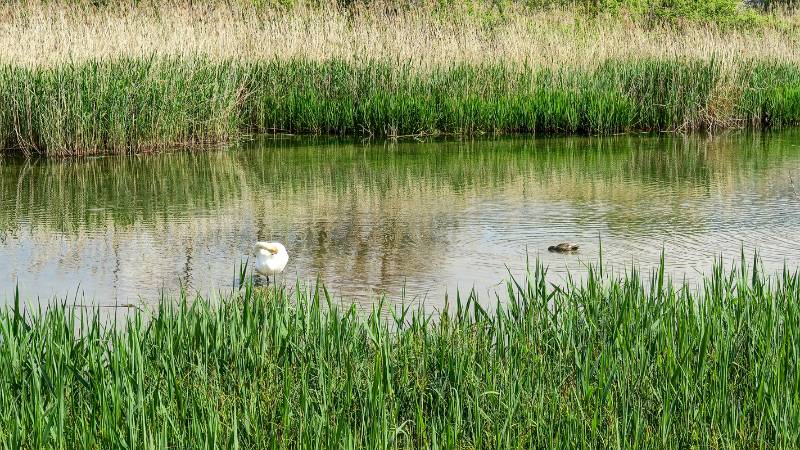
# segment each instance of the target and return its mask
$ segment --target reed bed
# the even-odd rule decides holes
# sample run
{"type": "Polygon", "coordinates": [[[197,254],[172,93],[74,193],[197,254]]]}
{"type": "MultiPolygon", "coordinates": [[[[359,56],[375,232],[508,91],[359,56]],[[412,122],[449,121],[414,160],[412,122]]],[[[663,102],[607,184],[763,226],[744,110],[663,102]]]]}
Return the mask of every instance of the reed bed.
{"type": "Polygon", "coordinates": [[[145,2],[138,6],[33,1],[0,5],[0,147],[25,154],[76,155],[149,150],[235,140],[250,134],[278,132],[393,137],[446,134],[519,133],[605,134],[635,131],[663,131],[791,125],[799,121],[800,33],[796,33],[796,15],[760,16],[750,26],[724,26],[712,22],[656,23],[624,14],[589,14],[576,8],[525,8],[516,2],[500,7],[479,2],[471,9],[458,2],[444,9],[424,2],[418,9],[390,3],[355,4],[346,9],[327,3],[311,6],[300,3],[288,9],[248,7],[249,2],[181,4],[145,2]]]}
{"type": "Polygon", "coordinates": [[[292,448],[296,447],[471,448],[629,447],[646,448],[791,448],[800,444],[800,354],[797,337],[800,327],[800,275],[787,271],[767,278],[755,264],[724,269],[721,262],[699,288],[693,289],[666,280],[663,264],[645,276],[633,268],[622,277],[604,273],[602,265],[591,267],[585,280],[558,287],[546,283],[546,269],[536,265],[523,280],[509,280],[507,297],[490,308],[473,294],[455,297],[434,317],[412,307],[391,309],[380,301],[369,314],[336,305],[323,288],[255,289],[249,284],[240,294],[214,301],[199,299],[162,300],[152,312],[133,311],[123,318],[61,304],[38,309],[22,308],[19,296],[0,315],[0,445],[5,448],[123,447],[130,448],[292,448]]]}
{"type": "Polygon", "coordinates": [[[23,66],[50,66],[74,62],[150,57],[173,58],[203,57],[213,60],[300,60],[322,61],[337,59],[352,62],[371,60],[399,63],[423,68],[464,64],[525,64],[552,69],[566,67],[594,68],[606,61],[635,58],[714,59],[728,63],[736,60],[771,59],[800,63],[799,13],[782,16],[758,16],[762,20],[747,27],[729,27],[715,22],[673,24],[649,21],[626,14],[589,14],[578,8],[523,8],[514,2],[493,3],[478,1],[474,3],[444,2],[445,6],[432,8],[429,1],[399,2],[372,1],[366,6],[339,9],[327,1],[318,6],[298,5],[288,10],[281,8],[258,9],[236,6],[249,0],[228,2],[198,1],[175,6],[161,0],[156,7],[144,0],[136,2],[137,6],[93,7],[86,2],[47,1],[11,2],[0,4],[0,62],[23,66]]]}
{"type": "Polygon", "coordinates": [[[672,131],[751,126],[759,127],[792,125],[800,121],[800,65],[777,61],[754,61],[726,67],[716,61],[643,59],[608,61],[594,69],[566,68],[556,70],[520,65],[491,64],[485,65],[460,64],[421,71],[401,63],[291,60],[214,62],[206,59],[162,59],[156,58],[74,63],[30,68],[7,65],[0,69],[0,146],[30,154],[68,155],[149,150],[178,145],[195,145],[234,139],[257,133],[305,133],[394,137],[451,134],[518,133],[605,134],[634,131],[672,131]]]}
{"type": "Polygon", "coordinates": [[[667,131],[795,124],[800,118],[800,41],[796,14],[762,16],[741,6],[738,10],[756,21],[746,26],[726,26],[712,22],[655,23],[626,14],[589,14],[579,8],[526,8],[515,2],[502,6],[453,4],[444,9],[425,3],[414,9],[391,3],[355,4],[345,9],[329,3],[259,8],[247,2],[213,2],[94,6],[85,2],[33,2],[0,5],[0,147],[25,154],[74,155],[148,150],[234,140],[250,134],[281,132],[392,137],[446,134],[519,133],[605,134],[635,131],[667,131]]]}

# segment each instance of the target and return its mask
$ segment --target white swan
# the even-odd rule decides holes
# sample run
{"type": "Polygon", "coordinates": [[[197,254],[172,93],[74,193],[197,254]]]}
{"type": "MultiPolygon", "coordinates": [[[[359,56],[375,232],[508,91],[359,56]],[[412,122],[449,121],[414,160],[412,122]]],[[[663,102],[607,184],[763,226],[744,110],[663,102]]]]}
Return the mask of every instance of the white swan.
{"type": "Polygon", "coordinates": [[[286,248],[281,243],[273,242],[256,242],[253,248],[253,252],[256,256],[255,267],[256,272],[267,277],[267,282],[269,282],[269,276],[283,272],[289,258],[286,248]]]}

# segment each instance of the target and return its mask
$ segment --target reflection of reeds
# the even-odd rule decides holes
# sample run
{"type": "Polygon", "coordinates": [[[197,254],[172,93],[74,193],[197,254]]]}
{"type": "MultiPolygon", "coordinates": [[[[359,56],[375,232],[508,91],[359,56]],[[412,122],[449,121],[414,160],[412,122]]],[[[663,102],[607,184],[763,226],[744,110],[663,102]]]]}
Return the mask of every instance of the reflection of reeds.
{"type": "Polygon", "coordinates": [[[138,310],[119,313],[120,323],[105,325],[105,312],[58,304],[30,317],[17,305],[0,312],[0,441],[13,448],[52,448],[79,442],[86,448],[129,446],[262,448],[335,447],[345,442],[354,447],[426,448],[430,446],[484,448],[616,447],[620,448],[715,447],[730,443],[747,448],[792,447],[797,443],[797,372],[800,361],[795,338],[800,332],[800,276],[786,272],[770,280],[753,267],[725,271],[719,265],[698,292],[665,280],[663,262],[646,283],[635,269],[618,279],[591,267],[584,283],[556,288],[547,284],[546,271],[537,265],[524,280],[508,281],[508,296],[489,313],[474,296],[459,297],[435,318],[414,308],[390,312],[378,305],[369,315],[335,306],[324,289],[290,291],[280,288],[256,291],[248,284],[239,295],[212,302],[201,299],[163,300],[151,315],[138,310]]]}
{"type": "Polygon", "coordinates": [[[250,149],[225,152],[173,153],[147,157],[114,157],[63,163],[5,160],[0,163],[0,197],[7,202],[0,209],[0,229],[17,230],[23,223],[73,234],[113,226],[120,230],[139,224],[195,223],[214,229],[234,217],[268,218],[287,227],[294,221],[330,218],[316,227],[332,235],[336,224],[367,217],[389,219],[396,216],[397,238],[414,233],[413,227],[433,227],[435,219],[465,208],[470,199],[489,193],[516,200],[562,200],[578,205],[600,200],[612,200],[635,214],[649,191],[667,186],[676,200],[708,195],[711,188],[723,199],[755,181],[757,189],[786,188],[795,158],[777,137],[773,143],[767,135],[760,137],[732,136],[708,140],[692,138],[565,138],[464,143],[396,144],[388,147],[351,145],[317,145],[302,141],[258,143],[275,149],[250,149]],[[409,225],[402,217],[416,217],[409,225]]]}
{"type": "Polygon", "coordinates": [[[178,144],[197,144],[237,137],[243,133],[282,131],[323,134],[364,134],[394,136],[445,133],[549,132],[602,134],[633,130],[678,130],[746,125],[777,126],[800,121],[800,65],[776,62],[744,62],[726,67],[714,61],[641,59],[608,61],[592,69],[565,68],[556,70],[503,64],[442,66],[423,71],[401,64],[372,61],[363,62],[329,61],[213,62],[205,59],[179,60],[124,59],[111,62],[68,63],[51,67],[24,68],[13,66],[0,67],[0,143],[6,148],[63,155],[152,148],[178,144]]]}

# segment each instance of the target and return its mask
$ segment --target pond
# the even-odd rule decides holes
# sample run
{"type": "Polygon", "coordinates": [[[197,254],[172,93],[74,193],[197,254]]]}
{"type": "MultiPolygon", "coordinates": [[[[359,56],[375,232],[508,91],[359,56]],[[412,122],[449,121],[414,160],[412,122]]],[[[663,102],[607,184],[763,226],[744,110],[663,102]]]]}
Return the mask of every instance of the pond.
{"type": "Polygon", "coordinates": [[[283,279],[286,283],[322,281],[335,296],[368,304],[382,293],[440,306],[444,292],[474,288],[480,293],[503,291],[508,272],[521,274],[528,260],[542,259],[557,283],[568,271],[579,276],[587,263],[597,262],[601,243],[605,264],[620,270],[634,263],[646,270],[657,264],[663,248],[670,274],[677,279],[698,280],[720,255],[728,261],[757,250],[768,271],[797,266],[800,254],[800,185],[800,132],[714,136],[622,136],[610,138],[518,138],[456,142],[365,143],[273,138],[220,150],[71,160],[0,158],[0,303],[9,301],[17,284],[24,298],[80,298],[100,304],[155,300],[161,292],[183,288],[205,294],[231,289],[236,270],[255,240],[276,240],[285,243],[291,258],[283,279]],[[580,252],[570,255],[548,253],[547,246],[566,240],[581,243],[580,252]]]}

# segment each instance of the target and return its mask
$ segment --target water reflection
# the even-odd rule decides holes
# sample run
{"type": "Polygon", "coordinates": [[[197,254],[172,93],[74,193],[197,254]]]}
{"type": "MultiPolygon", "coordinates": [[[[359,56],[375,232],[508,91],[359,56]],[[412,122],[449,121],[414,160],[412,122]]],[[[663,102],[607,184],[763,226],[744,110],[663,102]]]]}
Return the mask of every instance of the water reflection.
{"type": "Polygon", "coordinates": [[[445,289],[474,287],[489,291],[511,271],[522,271],[526,257],[541,257],[556,275],[581,270],[582,262],[596,260],[600,237],[606,262],[618,268],[634,262],[646,267],[656,262],[663,247],[674,276],[692,278],[708,269],[715,255],[733,256],[758,248],[770,269],[797,263],[800,256],[800,197],[791,181],[800,166],[800,133],[792,133],[701,138],[651,137],[520,139],[474,142],[379,144],[335,144],[294,140],[268,141],[223,151],[61,161],[0,159],[0,295],[6,300],[17,281],[26,295],[48,297],[81,291],[101,304],[156,297],[160,289],[175,290],[181,286],[206,293],[230,288],[235,267],[255,239],[286,242],[291,258],[286,279],[323,280],[336,294],[368,301],[380,292],[421,297],[436,305],[445,289]],[[565,238],[583,243],[579,256],[548,254],[546,247],[565,238]]]}

